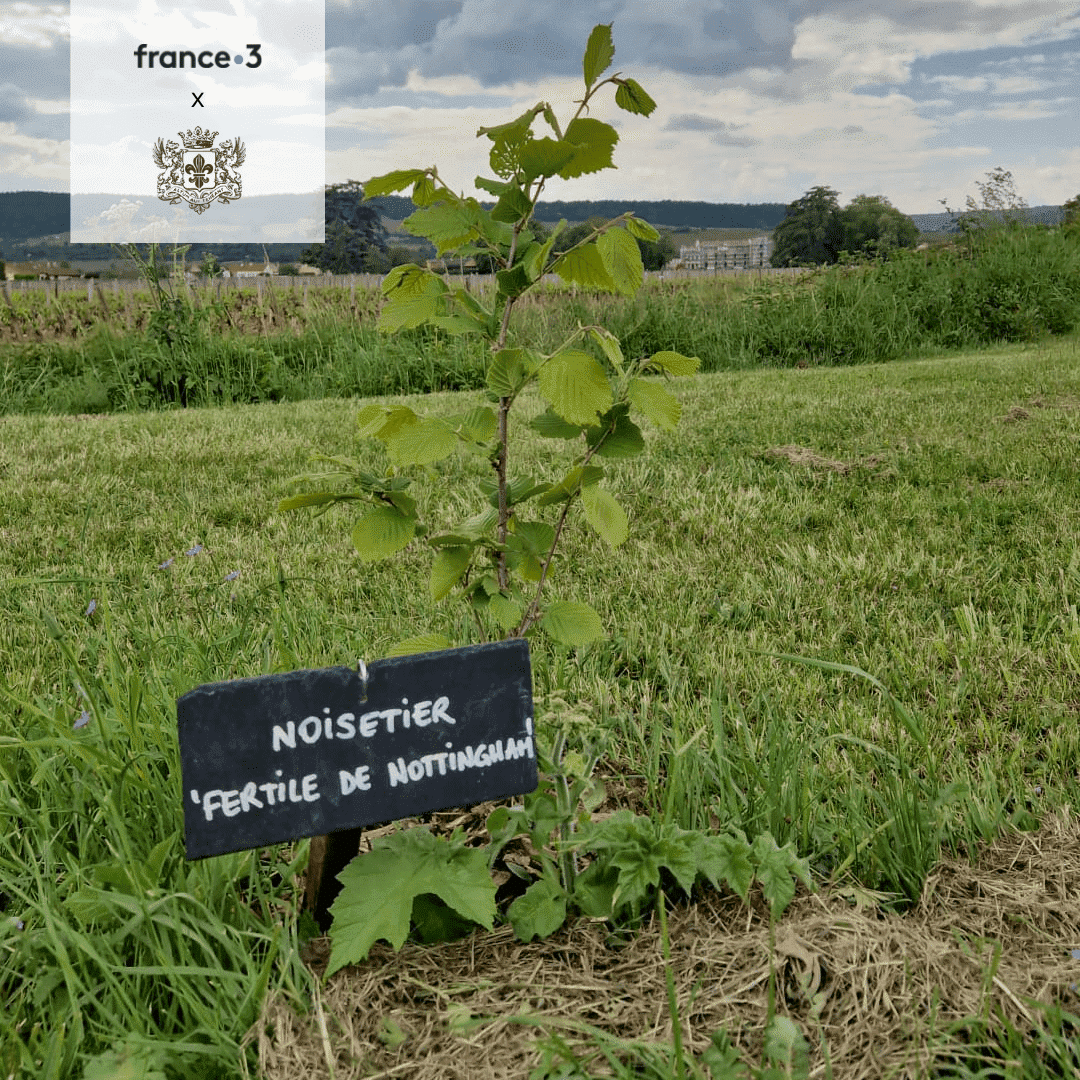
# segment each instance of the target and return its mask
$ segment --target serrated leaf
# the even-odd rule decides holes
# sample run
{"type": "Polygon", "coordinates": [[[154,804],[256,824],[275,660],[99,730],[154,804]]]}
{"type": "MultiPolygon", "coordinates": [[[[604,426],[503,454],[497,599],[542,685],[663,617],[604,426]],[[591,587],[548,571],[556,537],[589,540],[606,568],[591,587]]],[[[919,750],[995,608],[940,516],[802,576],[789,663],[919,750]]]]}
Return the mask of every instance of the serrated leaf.
{"type": "Polygon", "coordinates": [[[604,636],[602,624],[599,615],[590,605],[578,602],[564,601],[557,601],[548,606],[540,622],[541,627],[557,641],[571,647],[585,645],[604,636]]]}
{"type": "Polygon", "coordinates": [[[780,849],[770,834],[764,833],[756,837],[751,850],[752,858],[755,864],[755,875],[760,883],[764,894],[776,916],[781,915],[794,897],[796,890],[792,869],[792,862],[796,861],[793,853],[788,845],[780,849]]]}
{"type": "Polygon", "coordinates": [[[606,270],[614,283],[616,291],[622,295],[633,296],[642,284],[644,271],[639,246],[633,237],[624,229],[616,227],[609,229],[598,238],[597,245],[606,270]]]}
{"type": "Polygon", "coordinates": [[[569,349],[556,354],[541,367],[538,376],[540,394],[552,407],[556,413],[571,423],[596,424],[599,415],[612,405],[612,394],[609,381],[600,364],[592,356],[579,350],[569,349]]]}
{"type": "Polygon", "coordinates": [[[626,513],[609,492],[595,485],[582,488],[582,502],[586,519],[601,538],[612,547],[617,547],[628,538],[628,525],[626,513]]]}
{"type": "Polygon", "coordinates": [[[504,185],[495,206],[490,212],[492,218],[497,221],[513,223],[527,216],[532,209],[532,205],[524,191],[516,184],[510,183],[504,185]]]}
{"type": "Polygon", "coordinates": [[[428,537],[426,542],[434,548],[453,547],[475,546],[479,541],[477,537],[469,536],[459,532],[451,532],[428,537]]]}
{"type": "Polygon", "coordinates": [[[696,857],[699,868],[718,891],[722,890],[722,881],[746,903],[748,899],[749,889],[753,879],[753,866],[750,860],[750,846],[734,837],[699,834],[696,857]]]}
{"type": "Polygon", "coordinates": [[[603,467],[597,466],[573,466],[562,480],[552,485],[537,501],[538,506],[550,505],[564,500],[576,492],[580,486],[597,483],[604,475],[603,467]]]}
{"type": "Polygon", "coordinates": [[[412,918],[418,939],[425,944],[433,944],[458,940],[475,929],[476,923],[459,915],[436,896],[428,892],[417,896],[413,901],[412,918]]]}
{"type": "Polygon", "coordinates": [[[363,198],[365,202],[374,197],[390,194],[400,191],[411,184],[415,183],[427,175],[427,170],[409,169],[407,170],[396,170],[378,177],[371,178],[362,184],[364,194],[363,198]]]}
{"type": "Polygon", "coordinates": [[[619,138],[617,131],[608,124],[590,117],[578,117],[571,122],[566,131],[564,139],[575,147],[575,153],[568,163],[559,170],[558,175],[564,179],[570,179],[612,167],[613,150],[619,138]]]}
{"type": "Polygon", "coordinates": [[[611,23],[595,25],[589,36],[583,59],[583,71],[586,87],[590,89],[595,80],[611,65],[615,52],[612,40],[611,23]]]}
{"type": "Polygon", "coordinates": [[[343,888],[332,905],[331,954],[327,970],[327,977],[346,965],[363,961],[376,939],[385,939],[398,950],[408,935],[413,902],[418,895],[433,893],[460,915],[491,930],[495,915],[495,885],[488,871],[484,851],[437,838],[424,828],[413,828],[375,841],[375,849],[354,859],[338,876],[343,888]]]}
{"type": "Polygon", "coordinates": [[[524,265],[517,263],[512,268],[497,271],[495,276],[498,292],[502,295],[511,299],[519,296],[527,290],[532,283],[524,265]]]}
{"type": "Polygon", "coordinates": [[[388,657],[412,655],[452,648],[451,642],[443,635],[435,633],[415,636],[401,641],[390,648],[387,653],[388,657]]]}
{"type": "MultiPolygon", "coordinates": [[[[427,271],[422,271],[407,278],[403,277],[388,291],[387,284],[394,271],[384,280],[383,291],[385,298],[377,323],[377,329],[384,331],[415,328],[438,315],[440,297],[448,291],[445,283],[435,275],[427,271]]],[[[407,269],[399,266],[396,270],[407,269]]]]}
{"type": "Polygon", "coordinates": [[[438,550],[433,561],[429,585],[430,594],[433,602],[439,602],[451,591],[467,570],[472,558],[473,550],[470,545],[460,547],[445,547],[438,550]]]}
{"type": "Polygon", "coordinates": [[[614,897],[619,879],[619,870],[598,859],[593,862],[574,882],[574,902],[584,915],[591,918],[609,918],[613,915],[614,897]]]}
{"type": "Polygon", "coordinates": [[[513,520],[513,532],[508,537],[508,543],[516,542],[522,550],[535,555],[546,555],[554,542],[554,528],[546,522],[534,521],[521,521],[516,516],[513,520]]]}
{"type": "Polygon", "coordinates": [[[352,541],[362,561],[369,562],[389,557],[407,546],[414,536],[415,520],[391,506],[382,506],[372,510],[357,522],[352,529],[352,541]]]}
{"type": "Polygon", "coordinates": [[[505,632],[511,629],[521,620],[522,610],[522,604],[514,599],[505,596],[498,591],[490,595],[488,609],[505,632]]]}
{"type": "Polygon", "coordinates": [[[673,431],[677,426],[681,411],[681,405],[671,394],[658,384],[635,378],[630,380],[628,388],[628,399],[633,406],[652,422],[664,430],[673,431]]]}
{"type": "Polygon", "coordinates": [[[645,445],[641,431],[627,414],[628,406],[624,403],[612,407],[602,419],[601,425],[586,428],[586,442],[589,447],[596,446],[599,442],[598,456],[603,458],[624,459],[635,457],[644,451],[645,445]]]}
{"type": "Polygon", "coordinates": [[[631,216],[625,219],[627,231],[636,238],[649,242],[655,242],[659,240],[660,236],[657,230],[648,223],[641,219],[631,216]]]}
{"type": "Polygon", "coordinates": [[[550,269],[568,283],[576,283],[587,288],[594,288],[610,292],[615,292],[615,285],[605,266],[595,241],[565,252],[551,265],[550,269]]]}
{"type": "Polygon", "coordinates": [[[432,177],[425,175],[416,181],[411,196],[412,202],[418,207],[425,207],[437,202],[453,198],[448,192],[436,188],[432,177]]]}
{"type": "Polygon", "coordinates": [[[458,315],[437,315],[427,320],[430,324],[443,330],[454,336],[458,336],[467,333],[479,333],[486,334],[487,326],[480,320],[468,316],[458,315]]]}
{"type": "Polygon", "coordinates": [[[528,369],[526,361],[525,350],[521,348],[508,348],[497,351],[488,369],[485,382],[488,388],[500,397],[510,397],[517,393],[525,384],[528,378],[528,369]]]}
{"type": "Polygon", "coordinates": [[[528,184],[541,176],[549,177],[555,175],[571,161],[577,151],[576,147],[564,141],[555,140],[547,137],[536,139],[530,139],[522,145],[519,155],[519,162],[523,181],[528,184]]]}
{"type": "Polygon", "coordinates": [[[361,409],[357,416],[358,431],[361,436],[375,436],[385,423],[389,412],[386,408],[375,404],[370,404],[361,409]]]}
{"type": "Polygon", "coordinates": [[[608,360],[619,374],[623,375],[625,363],[620,344],[614,334],[602,327],[593,326],[589,328],[589,332],[594,341],[599,345],[608,360]]]}
{"type": "Polygon", "coordinates": [[[385,439],[389,456],[392,463],[399,466],[430,464],[450,456],[457,448],[458,438],[455,431],[443,420],[436,418],[428,418],[402,426],[385,439]]]}
{"type": "Polygon", "coordinates": [[[579,437],[584,429],[582,425],[570,424],[549,408],[544,412],[528,421],[528,426],[545,438],[570,439],[579,437]]]}
{"type": "Polygon", "coordinates": [[[472,409],[461,418],[459,431],[462,438],[478,443],[486,443],[494,437],[497,431],[497,418],[493,410],[486,406],[478,406],[472,409]]]}
{"type": "Polygon", "coordinates": [[[535,938],[546,938],[560,928],[566,920],[567,908],[567,895],[558,883],[544,876],[536,881],[508,907],[507,916],[519,941],[530,942],[535,938]]]}
{"type": "Polygon", "coordinates": [[[510,182],[490,179],[478,176],[474,178],[474,186],[497,196],[501,196],[504,192],[514,185],[510,182]]]}
{"type": "Polygon", "coordinates": [[[656,109],[656,103],[634,79],[624,79],[617,88],[615,98],[617,106],[627,111],[641,115],[648,116],[656,109]]]}
{"type": "Polygon", "coordinates": [[[698,371],[701,362],[698,357],[688,357],[672,351],[661,351],[651,356],[647,366],[655,366],[675,376],[689,376],[694,374],[698,371]]]}

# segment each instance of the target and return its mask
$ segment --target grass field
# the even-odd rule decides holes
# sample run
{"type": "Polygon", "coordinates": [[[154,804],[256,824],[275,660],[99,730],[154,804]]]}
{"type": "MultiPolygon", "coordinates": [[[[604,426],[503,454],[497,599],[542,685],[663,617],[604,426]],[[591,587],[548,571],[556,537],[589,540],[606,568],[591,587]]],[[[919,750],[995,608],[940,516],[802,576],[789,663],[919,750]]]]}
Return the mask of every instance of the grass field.
{"type": "MultiPolygon", "coordinates": [[[[822,897],[857,896],[882,919],[910,919],[944,856],[974,859],[984,843],[1080,808],[1080,561],[1076,505],[1080,419],[1080,334],[885,363],[715,371],[671,384],[684,407],[678,435],[647,430],[647,454],[609,467],[610,487],[630,513],[630,539],[616,552],[600,550],[577,518],[555,565],[554,593],[593,604],[609,632],[606,641],[570,653],[538,637],[531,643],[540,738],[564,701],[610,740],[600,767],[609,802],[690,829],[740,828],[751,838],[765,831],[809,860],[822,897]],[[905,724],[863,677],[769,656],[790,653],[872,673],[911,715],[905,724]]],[[[415,547],[385,564],[360,565],[349,541],[350,518],[276,512],[311,452],[352,455],[378,472],[384,459],[355,433],[356,399],[332,398],[95,416],[6,415],[0,422],[0,1076],[100,1077],[144,1066],[174,1077],[243,1075],[257,1070],[273,1006],[280,1054],[260,1065],[265,1076],[288,1075],[281,1031],[310,1021],[316,1064],[364,1045],[367,1064],[338,1075],[408,1075],[408,1041],[350,1039],[344,1012],[319,1036],[320,995],[302,953],[297,875],[306,863],[307,843],[185,863],[174,699],[200,683],[378,657],[403,636],[438,630],[460,645],[478,640],[467,611],[427,603],[428,555],[415,547]]],[[[969,970],[983,997],[935,1033],[923,1000],[889,1038],[903,1076],[1069,1076],[1080,1061],[1075,1020],[1026,1028],[986,962],[969,970]]],[[[440,467],[445,484],[415,486],[423,519],[443,524],[461,516],[452,485],[481,466],[456,458],[440,467]]],[[[541,400],[526,393],[512,434],[521,471],[554,479],[551,445],[522,427],[541,400]]],[[[1052,925],[1025,925],[1033,949],[1080,949],[1080,911],[1066,893],[1052,925]]],[[[838,990],[803,1027],[821,1069],[821,1045],[842,1045],[850,1020],[838,990]]],[[[476,390],[386,399],[442,416],[481,400],[476,390]]],[[[1077,1009],[1064,984],[1031,970],[1032,998],[1077,1009]]],[[[854,1050],[834,1058],[835,1076],[872,1076],[854,1050]]],[[[760,1054],[760,1031],[731,1031],[739,1056],[760,1054]]],[[[340,972],[323,992],[337,999],[367,973],[340,972]]],[[[661,1067],[622,1075],[675,1076],[661,1067]]]]}

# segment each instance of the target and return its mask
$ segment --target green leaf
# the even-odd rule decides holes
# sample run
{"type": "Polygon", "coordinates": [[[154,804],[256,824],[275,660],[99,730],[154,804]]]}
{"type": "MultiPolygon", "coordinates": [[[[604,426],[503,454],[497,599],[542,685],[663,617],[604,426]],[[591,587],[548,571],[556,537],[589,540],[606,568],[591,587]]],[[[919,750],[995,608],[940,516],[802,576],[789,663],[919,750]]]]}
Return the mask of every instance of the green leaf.
{"type": "Polygon", "coordinates": [[[753,866],[750,860],[750,846],[744,841],[734,837],[699,834],[696,858],[699,867],[716,890],[721,891],[723,882],[744,901],[748,901],[749,889],[753,879],[753,866]]]}
{"type": "Polygon", "coordinates": [[[357,521],[352,530],[352,540],[362,561],[369,562],[388,557],[407,546],[414,536],[415,520],[391,506],[382,506],[374,509],[357,521]]]}
{"type": "Polygon", "coordinates": [[[497,418],[493,410],[486,406],[476,406],[462,417],[454,425],[460,437],[465,440],[477,443],[485,443],[493,439],[497,431],[497,418]]]}
{"type": "Polygon", "coordinates": [[[625,361],[618,338],[608,330],[602,327],[594,326],[589,328],[590,335],[600,347],[608,360],[621,377],[624,372],[625,361]]]}
{"type": "Polygon", "coordinates": [[[526,358],[526,351],[521,348],[505,348],[496,352],[488,369],[485,382],[488,388],[500,397],[512,397],[525,385],[529,377],[529,365],[526,358]]]}
{"type": "Polygon", "coordinates": [[[613,59],[615,52],[612,40],[611,24],[599,24],[593,28],[588,39],[583,61],[583,70],[586,87],[590,88],[600,74],[604,72],[610,65],[613,59]]]}
{"type": "MultiPolygon", "coordinates": [[[[164,1066],[167,1062],[167,1055],[159,1048],[150,1048],[138,1045],[133,1037],[129,1035],[127,1040],[114,1042],[112,1049],[99,1054],[88,1060],[82,1074],[83,1080],[165,1080],[164,1066]]],[[[54,1060],[53,1065],[59,1064],[54,1060]]]]}
{"type": "Polygon", "coordinates": [[[616,291],[622,295],[631,296],[642,286],[644,272],[639,245],[626,229],[616,228],[609,229],[598,238],[597,245],[606,270],[614,283],[616,291]]]}
{"type": "Polygon", "coordinates": [[[599,414],[607,410],[612,402],[612,393],[608,379],[601,366],[591,355],[579,350],[569,349],[556,354],[541,367],[538,377],[540,394],[558,414],[570,423],[595,424],[599,414]]]}
{"type": "Polygon", "coordinates": [[[364,194],[363,201],[365,202],[374,197],[390,194],[400,191],[427,176],[427,170],[413,169],[406,170],[396,170],[378,177],[374,177],[364,182],[362,186],[364,194]]]}
{"type": "Polygon", "coordinates": [[[634,79],[626,79],[621,81],[616,91],[616,105],[626,111],[646,116],[650,115],[656,108],[656,103],[634,79]]]}
{"type": "Polygon", "coordinates": [[[376,436],[386,422],[390,410],[376,404],[370,404],[361,409],[357,416],[357,424],[360,436],[376,436]]]}
{"type": "Polygon", "coordinates": [[[462,546],[460,547],[444,547],[437,551],[432,565],[430,581],[430,593],[433,602],[441,601],[452,589],[466,572],[472,558],[473,550],[472,546],[462,546]]]}
{"type": "Polygon", "coordinates": [[[411,197],[414,204],[419,207],[425,207],[437,202],[452,199],[452,195],[446,191],[436,189],[434,181],[430,176],[425,175],[416,181],[411,197]]]}
{"type": "Polygon", "coordinates": [[[447,285],[434,273],[413,265],[396,267],[387,274],[381,289],[386,301],[381,309],[377,325],[378,329],[389,331],[405,328],[415,328],[438,314],[438,298],[449,290],[447,285]]]}
{"type": "Polygon", "coordinates": [[[800,876],[809,886],[809,869],[795,855],[790,844],[780,849],[770,834],[764,833],[757,836],[752,846],[751,855],[755,865],[755,873],[775,916],[781,915],[794,897],[796,889],[794,875],[800,876]]]}
{"type": "Polygon", "coordinates": [[[701,362],[698,357],[687,357],[672,351],[662,351],[653,355],[650,359],[647,367],[657,367],[674,376],[687,376],[695,374],[698,370],[701,362]]]}
{"type": "Polygon", "coordinates": [[[416,211],[403,221],[403,225],[412,235],[426,238],[435,244],[438,256],[478,237],[480,233],[466,205],[441,202],[416,211]]]}
{"type": "Polygon", "coordinates": [[[478,176],[474,178],[474,186],[497,196],[501,196],[506,191],[510,188],[516,186],[512,182],[500,181],[478,176]]]}
{"type": "Polygon", "coordinates": [[[602,624],[598,613],[590,606],[584,603],[565,601],[557,601],[548,606],[540,622],[540,626],[557,641],[570,647],[585,645],[604,636],[602,624]]]}
{"type": "Polygon", "coordinates": [[[536,938],[546,938],[560,928],[566,920],[567,908],[567,895],[558,882],[544,876],[534,883],[509,906],[507,916],[519,941],[529,942],[536,938]]]}
{"type": "Polygon", "coordinates": [[[332,905],[331,952],[327,977],[346,965],[364,960],[374,942],[382,937],[398,950],[407,938],[414,898],[428,892],[436,895],[459,915],[491,930],[495,915],[495,886],[488,871],[484,850],[466,847],[456,835],[449,841],[434,837],[426,828],[412,828],[375,841],[375,849],[354,859],[338,876],[343,888],[332,905]]]}
{"type": "Polygon", "coordinates": [[[508,537],[508,543],[514,544],[524,551],[536,555],[546,555],[554,542],[554,528],[546,522],[534,521],[522,521],[515,516],[513,520],[513,531],[508,537]]]}
{"type": "Polygon", "coordinates": [[[565,252],[551,265],[550,269],[568,283],[576,283],[585,287],[615,292],[615,284],[607,270],[599,250],[594,241],[565,252]]]}
{"type": "Polygon", "coordinates": [[[512,268],[496,271],[496,278],[497,287],[500,294],[511,299],[519,296],[527,290],[532,283],[524,265],[517,263],[512,268]]]}
{"type": "Polygon", "coordinates": [[[490,595],[488,608],[502,629],[508,631],[518,624],[521,618],[523,608],[522,603],[497,592],[490,595]]]}
{"type": "Polygon", "coordinates": [[[412,919],[418,939],[426,945],[459,940],[475,929],[476,923],[459,915],[436,896],[430,893],[417,895],[413,902],[412,919]]]}
{"type": "Polygon", "coordinates": [[[429,324],[444,330],[452,335],[457,336],[467,333],[476,333],[487,334],[488,328],[483,321],[469,316],[457,315],[436,315],[427,320],[429,324]]]}
{"type": "Polygon", "coordinates": [[[529,199],[521,187],[513,183],[503,184],[499,198],[495,206],[490,212],[492,218],[496,221],[513,223],[528,216],[532,209],[532,205],[529,199]]]}
{"type": "Polygon", "coordinates": [[[575,880],[573,888],[574,902],[584,915],[590,918],[611,918],[613,914],[614,897],[619,881],[619,870],[604,861],[597,859],[575,880]]]}
{"type": "Polygon", "coordinates": [[[575,146],[575,154],[568,163],[559,170],[558,175],[564,179],[570,179],[612,167],[613,149],[619,138],[615,129],[602,121],[587,117],[578,117],[571,122],[565,133],[565,141],[575,146]]]}
{"type": "Polygon", "coordinates": [[[556,175],[569,163],[577,152],[576,147],[564,141],[555,140],[548,137],[537,139],[531,139],[525,142],[520,151],[519,158],[523,181],[528,184],[541,176],[548,177],[556,175]]]}
{"type": "Polygon", "coordinates": [[[552,485],[537,501],[538,506],[552,505],[573,496],[582,485],[590,485],[598,482],[604,475],[603,467],[598,466],[573,466],[562,480],[552,485]]]}
{"type": "MultiPolygon", "coordinates": [[[[532,476],[513,478],[507,483],[506,490],[507,506],[514,506],[526,501],[536,495],[549,490],[550,485],[543,483],[537,484],[532,476]]],[[[487,497],[490,505],[497,508],[499,503],[498,496],[498,482],[492,479],[481,478],[477,484],[487,497]]]]}
{"type": "Polygon", "coordinates": [[[388,650],[387,656],[392,657],[418,654],[452,648],[451,642],[443,635],[435,633],[416,636],[398,642],[388,650]]]}
{"type": "Polygon", "coordinates": [[[450,456],[457,449],[458,437],[453,428],[440,418],[427,418],[401,426],[385,440],[391,462],[397,466],[426,465],[450,456]]]}
{"type": "Polygon", "coordinates": [[[609,492],[595,485],[582,488],[582,503],[586,518],[589,523],[601,538],[612,547],[617,547],[628,538],[628,526],[626,513],[609,492]]]}
{"type": "Polygon", "coordinates": [[[631,216],[626,219],[626,227],[628,232],[636,238],[649,242],[655,242],[659,240],[660,235],[656,229],[646,222],[631,216]]]}
{"type": "Polygon", "coordinates": [[[657,426],[665,430],[672,431],[676,428],[681,412],[681,405],[671,394],[658,384],[635,378],[630,380],[628,388],[628,397],[631,404],[657,426]]]}
{"type": "Polygon", "coordinates": [[[570,424],[549,408],[545,412],[528,421],[528,426],[545,438],[572,439],[580,436],[585,428],[581,425],[570,424]]]}
{"type": "Polygon", "coordinates": [[[586,442],[591,448],[599,443],[598,456],[603,458],[622,459],[632,458],[643,452],[645,445],[641,431],[628,415],[628,406],[624,403],[618,403],[602,417],[600,426],[592,426],[586,429],[586,442]]]}

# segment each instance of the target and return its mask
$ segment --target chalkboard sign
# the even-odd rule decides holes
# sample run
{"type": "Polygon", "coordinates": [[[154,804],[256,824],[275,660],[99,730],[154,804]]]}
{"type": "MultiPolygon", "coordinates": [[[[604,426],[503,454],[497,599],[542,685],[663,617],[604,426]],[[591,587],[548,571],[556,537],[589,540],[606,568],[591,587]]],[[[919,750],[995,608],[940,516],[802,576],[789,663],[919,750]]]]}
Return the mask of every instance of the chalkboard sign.
{"type": "Polygon", "coordinates": [[[343,666],[202,685],[182,696],[176,704],[183,780],[186,858],[197,859],[534,791],[538,781],[533,735],[531,668],[527,641],[514,640],[371,662],[365,674],[343,666]]]}

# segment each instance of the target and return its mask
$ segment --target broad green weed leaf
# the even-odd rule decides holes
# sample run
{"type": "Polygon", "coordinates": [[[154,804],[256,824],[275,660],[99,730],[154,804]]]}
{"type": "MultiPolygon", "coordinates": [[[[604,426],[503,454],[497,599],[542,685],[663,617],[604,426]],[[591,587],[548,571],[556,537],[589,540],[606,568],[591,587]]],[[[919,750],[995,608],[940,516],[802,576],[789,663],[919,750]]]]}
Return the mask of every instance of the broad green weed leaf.
{"type": "Polygon", "coordinates": [[[348,964],[364,961],[373,943],[382,937],[398,950],[407,938],[414,898],[428,892],[436,895],[459,915],[491,930],[495,914],[495,885],[487,869],[484,851],[465,847],[462,841],[448,841],[434,837],[428,829],[417,827],[375,841],[375,849],[354,859],[338,876],[343,888],[332,905],[331,952],[327,977],[348,964]]]}
{"type": "Polygon", "coordinates": [[[609,67],[613,59],[615,52],[612,40],[611,23],[595,25],[589,36],[583,59],[583,71],[586,87],[591,88],[596,79],[609,67]]]}
{"type": "Polygon", "coordinates": [[[612,547],[617,547],[628,538],[628,523],[626,513],[609,492],[595,484],[582,488],[582,502],[586,519],[601,538],[612,547]]]}
{"type": "Polygon", "coordinates": [[[427,171],[418,169],[408,169],[406,170],[396,170],[378,177],[371,178],[364,182],[362,186],[364,194],[363,201],[365,202],[374,197],[390,194],[403,190],[404,188],[421,180],[427,175],[427,171]]]}
{"type": "Polygon", "coordinates": [[[614,282],[604,265],[603,259],[594,241],[567,251],[551,264],[550,271],[557,274],[568,283],[576,283],[587,288],[594,288],[612,292],[616,291],[614,282]]]}
{"type": "Polygon", "coordinates": [[[776,1013],[771,1018],[766,1028],[763,1048],[765,1056],[783,1070],[777,1075],[798,1076],[809,1076],[809,1044],[795,1023],[788,1017],[776,1013]]]}
{"type": "Polygon", "coordinates": [[[471,561],[473,550],[470,545],[460,547],[443,547],[437,552],[433,561],[429,586],[432,602],[439,602],[449,593],[465,573],[471,561]]]}
{"type": "Polygon", "coordinates": [[[717,890],[722,891],[722,881],[746,903],[753,878],[753,865],[750,859],[750,847],[746,842],[730,836],[718,836],[699,834],[695,856],[700,870],[717,890]]]}
{"type": "Polygon", "coordinates": [[[562,179],[570,179],[612,167],[613,149],[619,138],[617,131],[607,123],[588,117],[578,117],[571,122],[565,133],[565,141],[574,145],[576,151],[571,160],[557,173],[562,179]]]}
{"type": "Polygon", "coordinates": [[[612,405],[612,394],[609,381],[600,364],[591,355],[579,350],[569,349],[556,354],[541,367],[538,376],[539,389],[542,397],[551,405],[555,412],[570,423],[596,424],[599,414],[604,412],[612,405]]]}
{"type": "Polygon", "coordinates": [[[573,890],[574,902],[584,915],[591,918],[610,918],[613,913],[615,891],[618,887],[619,877],[618,869],[601,860],[597,859],[575,880],[573,890]]]}
{"type": "Polygon", "coordinates": [[[510,905],[507,915],[518,940],[525,942],[531,941],[535,938],[546,938],[560,928],[566,920],[567,908],[567,895],[558,882],[546,877],[541,877],[510,905]]]}
{"type": "Polygon", "coordinates": [[[403,514],[396,507],[382,506],[374,509],[357,521],[352,530],[352,541],[362,561],[374,561],[388,557],[407,546],[414,536],[415,520],[403,514]]]}
{"type": "Polygon", "coordinates": [[[606,270],[614,283],[616,291],[622,295],[633,296],[642,284],[644,271],[638,244],[626,230],[617,227],[608,230],[598,238],[597,245],[606,270]]]}
{"type": "Polygon", "coordinates": [[[83,1080],[166,1080],[166,1074],[163,1069],[167,1056],[159,1049],[152,1049],[140,1046],[129,1036],[127,1042],[114,1042],[112,1050],[97,1055],[86,1063],[83,1073],[83,1080]]]}
{"type": "Polygon", "coordinates": [[[413,901],[412,921],[415,925],[417,935],[423,944],[433,944],[458,940],[468,934],[477,924],[473,921],[462,917],[433,894],[425,893],[417,896],[413,901]]]}
{"type": "Polygon", "coordinates": [[[598,613],[589,605],[577,602],[560,601],[549,604],[540,622],[541,627],[557,641],[571,647],[585,645],[604,636],[602,624],[598,613]]]}
{"type": "Polygon", "coordinates": [[[405,639],[397,643],[388,650],[387,656],[391,657],[412,655],[452,648],[452,644],[444,635],[433,633],[424,635],[420,635],[405,639]]]}
{"type": "Polygon", "coordinates": [[[430,418],[402,426],[385,440],[389,457],[392,463],[399,466],[414,465],[427,465],[450,456],[457,449],[458,437],[453,428],[441,419],[430,418]]]}
{"type": "Polygon", "coordinates": [[[811,884],[808,863],[797,858],[790,844],[780,849],[771,835],[765,832],[756,837],[751,850],[751,856],[755,864],[755,874],[762,886],[763,892],[776,916],[781,915],[794,897],[796,889],[794,878],[799,877],[809,888],[811,884]]]}
{"type": "Polygon", "coordinates": [[[634,79],[624,79],[617,88],[615,99],[617,105],[624,110],[641,115],[648,116],[656,109],[656,103],[634,79]]]}
{"type": "Polygon", "coordinates": [[[646,222],[633,216],[625,218],[627,231],[635,238],[650,242],[655,242],[659,240],[660,236],[656,229],[646,222]]]}
{"type": "Polygon", "coordinates": [[[635,378],[630,380],[627,393],[630,404],[657,426],[669,432],[676,429],[681,412],[681,403],[659,384],[635,378]]]}
{"type": "Polygon", "coordinates": [[[687,357],[676,352],[666,350],[655,353],[649,360],[648,367],[657,367],[674,376],[689,376],[694,374],[698,371],[701,362],[698,357],[687,357]]]}

